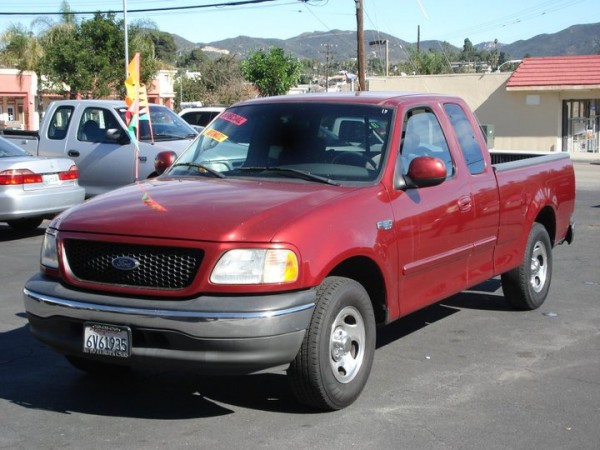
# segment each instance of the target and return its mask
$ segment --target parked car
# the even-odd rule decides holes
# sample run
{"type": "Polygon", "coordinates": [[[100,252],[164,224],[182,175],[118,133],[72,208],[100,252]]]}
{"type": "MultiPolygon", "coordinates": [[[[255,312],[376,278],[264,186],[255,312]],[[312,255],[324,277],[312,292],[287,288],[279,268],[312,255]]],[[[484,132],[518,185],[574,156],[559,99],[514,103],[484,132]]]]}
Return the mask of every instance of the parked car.
{"type": "Polygon", "coordinates": [[[127,107],[124,101],[85,99],[81,100],[59,100],[50,104],[42,121],[39,132],[18,130],[5,131],[3,136],[35,155],[49,157],[66,157],[74,160],[80,172],[80,183],[85,189],[88,198],[139,180],[155,176],[154,169],[154,161],[157,154],[163,151],[172,151],[179,155],[198,134],[188,123],[167,107],[155,104],[149,106],[150,120],[140,120],[137,146],[128,133],[125,119],[127,107]]]}
{"type": "Polygon", "coordinates": [[[12,228],[19,231],[25,231],[37,228],[44,218],[50,218],[74,205],[84,201],[85,189],[79,185],[78,180],[79,175],[77,167],[72,160],[64,158],[42,158],[34,156],[4,138],[0,137],[0,222],[6,222],[12,228]]]}
{"type": "Polygon", "coordinates": [[[211,106],[207,107],[195,107],[183,109],[178,115],[199,131],[206,127],[211,121],[223,111],[225,110],[225,107],[217,106],[211,106]]]}

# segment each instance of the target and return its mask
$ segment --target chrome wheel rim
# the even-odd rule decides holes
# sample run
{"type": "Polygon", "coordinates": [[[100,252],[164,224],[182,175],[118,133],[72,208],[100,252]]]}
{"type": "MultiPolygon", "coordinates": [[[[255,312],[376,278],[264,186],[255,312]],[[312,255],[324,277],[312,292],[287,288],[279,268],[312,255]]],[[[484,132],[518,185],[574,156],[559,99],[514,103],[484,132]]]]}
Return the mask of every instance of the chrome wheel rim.
{"type": "Polygon", "coordinates": [[[531,258],[530,283],[533,290],[537,293],[541,292],[545,285],[548,272],[548,257],[546,248],[543,243],[538,241],[534,246],[531,258]]]}
{"type": "Polygon", "coordinates": [[[341,383],[348,383],[354,379],[359,372],[364,359],[364,350],[366,337],[365,324],[361,314],[356,308],[349,306],[342,309],[336,317],[332,325],[329,343],[330,357],[330,365],[333,373],[337,381],[341,383]]]}

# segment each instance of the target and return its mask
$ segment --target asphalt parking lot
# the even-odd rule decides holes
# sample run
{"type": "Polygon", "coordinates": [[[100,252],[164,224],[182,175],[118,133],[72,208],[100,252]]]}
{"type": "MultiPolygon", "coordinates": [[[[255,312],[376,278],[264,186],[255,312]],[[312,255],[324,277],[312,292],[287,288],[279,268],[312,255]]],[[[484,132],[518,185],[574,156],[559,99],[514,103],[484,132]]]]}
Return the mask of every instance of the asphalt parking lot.
{"type": "Polygon", "coordinates": [[[576,239],[573,245],[562,245],[554,250],[554,272],[550,295],[539,311],[515,312],[505,303],[498,280],[492,280],[471,291],[461,293],[380,330],[373,369],[367,387],[357,402],[347,409],[332,413],[317,413],[295,404],[282,373],[230,378],[209,378],[173,371],[136,371],[127,379],[93,379],[75,370],[62,358],[34,340],[29,334],[21,294],[24,281],[37,270],[43,227],[28,235],[18,235],[0,223],[0,449],[70,448],[85,449],[113,448],[154,449],[162,448],[293,449],[319,448],[336,449],[358,448],[443,449],[598,449],[600,441],[600,198],[600,165],[577,161],[576,239]]]}

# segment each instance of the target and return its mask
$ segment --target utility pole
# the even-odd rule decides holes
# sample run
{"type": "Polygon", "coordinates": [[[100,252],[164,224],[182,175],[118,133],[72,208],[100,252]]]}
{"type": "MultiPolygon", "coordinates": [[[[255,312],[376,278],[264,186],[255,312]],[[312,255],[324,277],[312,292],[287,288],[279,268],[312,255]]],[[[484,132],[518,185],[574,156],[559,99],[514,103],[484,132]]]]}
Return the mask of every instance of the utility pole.
{"type": "Polygon", "coordinates": [[[386,39],[379,39],[381,40],[377,40],[369,42],[369,45],[372,46],[376,45],[380,46],[381,45],[385,45],[385,77],[389,76],[389,41],[386,39]]]}
{"type": "Polygon", "coordinates": [[[123,0],[123,5],[124,27],[124,39],[125,61],[125,79],[129,78],[128,77],[129,54],[128,47],[128,34],[127,11],[127,1],[123,0]]]}
{"type": "Polygon", "coordinates": [[[325,88],[326,92],[328,92],[329,86],[329,73],[331,57],[332,52],[331,49],[334,45],[335,44],[321,44],[325,49],[325,71],[326,81],[325,88]]]}
{"type": "Polygon", "coordinates": [[[355,0],[356,8],[357,30],[357,54],[359,89],[360,92],[366,90],[365,59],[364,39],[363,16],[363,0],[355,0]]]}

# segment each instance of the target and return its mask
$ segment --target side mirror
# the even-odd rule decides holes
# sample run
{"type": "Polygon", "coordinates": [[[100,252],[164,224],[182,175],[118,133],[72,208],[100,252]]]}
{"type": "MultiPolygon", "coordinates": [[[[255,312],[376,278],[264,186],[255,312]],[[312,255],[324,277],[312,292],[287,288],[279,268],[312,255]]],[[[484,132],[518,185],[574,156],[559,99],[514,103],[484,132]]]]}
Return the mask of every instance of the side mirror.
{"type": "Polygon", "coordinates": [[[172,151],[165,151],[157,154],[154,161],[155,172],[159,175],[163,173],[173,164],[177,157],[176,153],[172,151]]]}
{"type": "Polygon", "coordinates": [[[405,176],[407,183],[407,187],[415,187],[419,188],[435,186],[444,182],[447,176],[447,170],[443,161],[437,158],[428,156],[422,156],[414,159],[410,162],[407,175],[405,176]]]}
{"type": "Polygon", "coordinates": [[[122,145],[126,145],[130,143],[130,139],[128,134],[123,132],[123,130],[119,128],[109,128],[106,132],[106,140],[112,142],[118,143],[122,145]]]}

